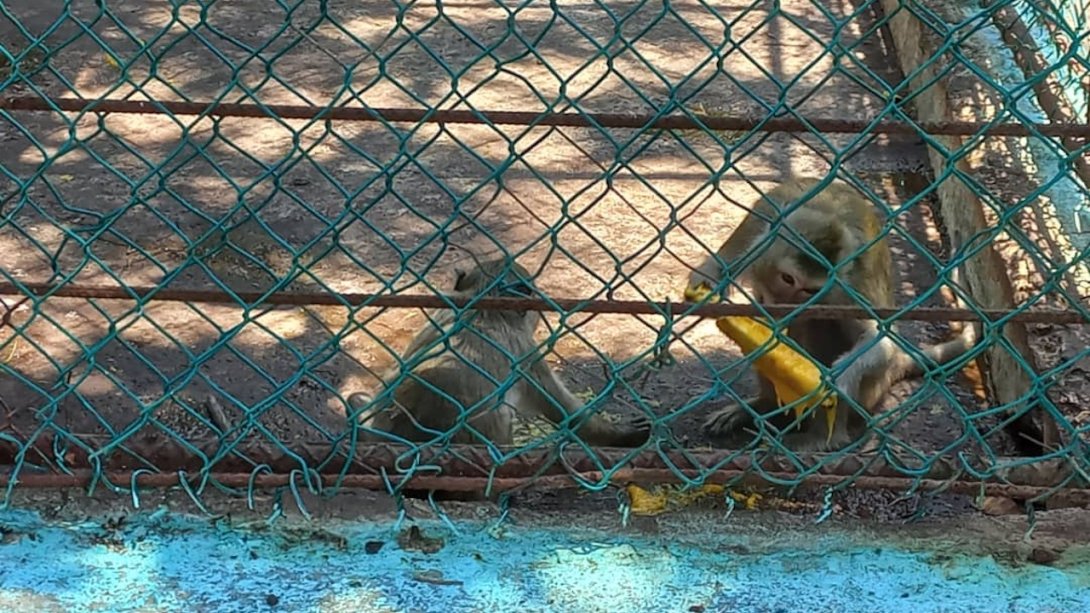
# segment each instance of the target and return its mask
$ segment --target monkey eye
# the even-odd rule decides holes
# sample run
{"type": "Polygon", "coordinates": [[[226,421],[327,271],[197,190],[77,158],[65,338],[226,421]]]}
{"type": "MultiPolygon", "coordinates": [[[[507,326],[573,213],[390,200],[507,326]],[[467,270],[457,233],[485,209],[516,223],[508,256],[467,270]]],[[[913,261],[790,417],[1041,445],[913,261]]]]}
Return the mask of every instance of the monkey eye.
{"type": "Polygon", "coordinates": [[[786,284],[790,286],[794,286],[796,281],[792,275],[785,273],[781,273],[781,280],[786,284]]]}

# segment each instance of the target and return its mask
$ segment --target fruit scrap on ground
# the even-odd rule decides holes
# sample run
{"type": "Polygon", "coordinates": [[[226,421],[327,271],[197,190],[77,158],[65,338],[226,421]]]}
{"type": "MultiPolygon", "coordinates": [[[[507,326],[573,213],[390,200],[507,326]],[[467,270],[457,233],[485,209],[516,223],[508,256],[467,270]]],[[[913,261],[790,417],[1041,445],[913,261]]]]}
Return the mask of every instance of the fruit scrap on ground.
{"type": "Polygon", "coordinates": [[[696,488],[686,489],[676,486],[663,486],[648,490],[634,484],[630,484],[625,488],[629,497],[631,514],[645,516],[652,516],[679,509],[709,496],[720,496],[728,495],[736,502],[744,505],[747,510],[754,510],[762,497],[758,494],[746,494],[728,490],[722,485],[706,485],[696,488]]]}

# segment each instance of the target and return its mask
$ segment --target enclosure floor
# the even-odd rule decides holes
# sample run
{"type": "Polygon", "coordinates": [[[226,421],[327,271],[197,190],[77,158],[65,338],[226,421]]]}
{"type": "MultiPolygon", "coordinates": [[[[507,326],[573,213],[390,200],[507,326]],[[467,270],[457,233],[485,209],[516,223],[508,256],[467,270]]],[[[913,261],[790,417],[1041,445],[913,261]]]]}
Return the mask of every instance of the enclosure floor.
{"type": "MultiPolygon", "coordinates": [[[[87,154],[64,154],[72,128],[60,114],[21,113],[15,121],[0,122],[1,193],[30,194],[0,233],[5,272],[23,282],[45,282],[60,270],[87,284],[157,286],[190,290],[263,291],[306,268],[290,291],[429,294],[450,289],[455,269],[478,255],[516,254],[550,298],[611,297],[620,300],[678,300],[692,266],[735,228],[758,193],[793,175],[826,176],[834,159],[894,207],[921,192],[927,157],[920,139],[902,134],[860,139],[851,134],[723,133],[713,136],[677,131],[462,125],[402,127],[372,122],[313,122],[259,118],[182,119],[125,113],[77,120],[87,154]],[[76,210],[119,217],[111,229],[125,240],[94,242],[95,265],[56,228],[76,210]],[[132,191],[162,165],[153,194],[132,191]],[[258,212],[248,222],[241,205],[258,212]]],[[[503,3],[302,3],[288,11],[249,0],[178,12],[162,2],[130,1],[121,22],[107,24],[93,4],[59,11],[52,3],[18,0],[4,4],[31,32],[52,32],[50,65],[66,80],[44,76],[34,85],[47,94],[209,100],[257,96],[265,105],[327,102],[348,80],[372,108],[446,108],[452,89],[476,110],[545,111],[541,100],[575,100],[585,113],[657,114],[675,104],[719,114],[761,117],[785,101],[803,115],[839,119],[878,118],[889,103],[875,92],[900,81],[868,5],[858,0],[690,3],[663,11],[661,3],[634,3],[618,15],[587,2],[527,3],[514,23],[503,3]],[[101,37],[123,56],[145,57],[129,45],[134,36],[157,44],[156,65],[128,66],[126,75],[155,70],[140,93],[129,92],[102,55],[101,37]],[[240,47],[204,41],[187,28],[203,19],[209,28],[268,52],[275,78],[240,47]],[[852,50],[837,61],[822,40],[852,50]],[[101,27],[97,38],[81,34],[79,23],[101,27]],[[296,29],[304,22],[318,24],[309,34],[296,29]],[[460,74],[455,86],[441,62],[460,74]],[[494,48],[482,61],[480,44],[494,48]]],[[[228,305],[158,302],[138,308],[131,302],[52,298],[16,309],[4,334],[21,334],[3,356],[20,377],[0,377],[10,431],[23,443],[48,420],[93,449],[120,434],[194,442],[220,434],[213,421],[259,425],[247,441],[275,439],[287,447],[338,439],[348,424],[343,396],[371,390],[426,320],[418,310],[300,306],[259,314],[228,305]],[[78,393],[44,394],[61,384],[78,393]]],[[[702,422],[723,398],[699,399],[722,382],[744,397],[756,392],[755,377],[720,373],[740,356],[711,323],[676,325],[669,368],[647,369],[661,347],[662,316],[583,314],[547,317],[555,332],[549,360],[580,398],[609,391],[603,410],[660,415],[681,447],[724,445],[709,438],[702,422]]],[[[961,435],[962,412],[976,406],[969,390],[952,386],[959,408],[934,384],[894,435],[924,453],[950,449],[961,435]]],[[[941,246],[921,205],[896,219],[919,246],[894,233],[899,305],[925,294],[936,276],[928,254],[941,246]]],[[[947,330],[918,322],[903,327],[912,342],[940,341],[947,330]]],[[[27,37],[0,19],[0,43],[11,49],[27,37]]],[[[891,406],[919,384],[895,389],[891,406]]],[[[921,306],[947,306],[939,296],[921,306]]]]}
{"type": "Polygon", "coordinates": [[[827,536],[814,529],[778,535],[782,548],[755,547],[756,536],[739,529],[707,535],[704,547],[680,545],[673,539],[618,534],[462,524],[460,534],[452,537],[440,524],[419,524],[427,536],[445,537],[434,554],[402,549],[391,522],[322,522],[323,528],[256,521],[250,529],[160,512],[127,519],[105,527],[102,521],[68,522],[45,521],[31,512],[0,512],[4,536],[0,551],[0,610],[7,611],[485,611],[914,611],[1090,611],[1090,563],[1065,564],[1065,568],[1003,565],[990,556],[972,557],[947,551],[911,549],[889,541],[827,536]]]}

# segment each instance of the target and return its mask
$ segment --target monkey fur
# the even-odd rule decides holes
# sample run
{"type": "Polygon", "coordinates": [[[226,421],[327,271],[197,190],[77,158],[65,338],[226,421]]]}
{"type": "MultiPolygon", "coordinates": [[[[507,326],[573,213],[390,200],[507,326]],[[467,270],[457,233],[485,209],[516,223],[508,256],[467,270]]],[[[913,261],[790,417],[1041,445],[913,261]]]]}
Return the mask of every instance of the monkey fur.
{"type": "MultiPolygon", "coordinates": [[[[752,205],[750,212],[714,255],[707,258],[690,274],[690,287],[704,282],[715,289],[728,272],[724,267],[741,258],[772,230],[768,220],[780,218],[832,264],[843,264],[835,273],[838,282],[825,289],[831,270],[791,242],[798,240],[791,231],[779,230],[768,248],[739,273],[736,281],[750,285],[755,298],[760,304],[799,304],[824,291],[817,303],[831,305],[855,305],[855,301],[838,283],[852,287],[873,309],[894,307],[891,254],[874,206],[863,194],[843,182],[833,181],[785,216],[776,210],[790,208],[820,184],[819,178],[798,178],[781,183],[752,205]]],[[[839,372],[835,384],[840,400],[831,437],[821,416],[805,418],[793,431],[794,416],[779,409],[772,383],[759,376],[760,394],[745,403],[784,434],[783,445],[796,451],[835,450],[851,444],[867,433],[867,418],[843,398],[851,398],[871,416],[895,382],[924,374],[921,363],[880,330],[877,321],[854,319],[826,320],[793,320],[786,334],[815,360],[839,372]]],[[[940,365],[959,358],[975,346],[979,334],[977,324],[967,326],[951,341],[918,348],[926,358],[940,365]]],[[[733,402],[711,414],[704,425],[715,436],[733,435],[754,425],[752,412],[733,402]]],[[[1014,423],[1009,429],[1021,451],[1031,451],[1033,434],[1018,436],[1026,431],[1026,423],[1014,423]]]]}
{"type": "MultiPolygon", "coordinates": [[[[384,379],[387,388],[402,370],[407,374],[380,402],[365,393],[350,394],[348,402],[355,409],[368,408],[360,418],[369,428],[394,435],[394,437],[365,433],[366,440],[426,442],[448,435],[453,444],[480,444],[488,440],[499,446],[511,446],[516,413],[524,418],[540,416],[557,425],[586,405],[573,395],[544,360],[533,335],[543,318],[537,311],[464,310],[460,316],[449,309],[432,314],[402,355],[401,366],[384,379]],[[504,392],[499,389],[513,378],[513,384],[504,392]]],[[[470,297],[479,295],[528,297],[538,294],[529,274],[520,264],[502,258],[481,262],[470,270],[457,272],[453,296],[470,297]]],[[[650,422],[641,415],[612,422],[600,413],[592,413],[570,426],[585,443],[596,446],[639,447],[650,436],[650,422]]]]}

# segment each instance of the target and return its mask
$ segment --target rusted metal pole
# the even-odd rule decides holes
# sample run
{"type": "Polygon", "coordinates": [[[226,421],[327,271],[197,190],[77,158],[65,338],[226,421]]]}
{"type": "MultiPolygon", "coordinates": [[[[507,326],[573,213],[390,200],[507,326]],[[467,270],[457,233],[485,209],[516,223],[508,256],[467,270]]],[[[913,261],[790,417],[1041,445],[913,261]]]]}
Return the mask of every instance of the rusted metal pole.
{"type": "Polygon", "coordinates": [[[34,96],[10,96],[0,99],[0,109],[11,111],[59,111],[79,113],[152,114],[231,117],[460,124],[555,126],[567,127],[734,131],[852,133],[963,135],[1027,136],[1033,134],[1090,138],[1090,124],[1037,124],[948,121],[915,122],[803,118],[728,117],[691,114],[661,116],[648,114],[589,113],[441,110],[401,108],[328,107],[313,105],[260,105],[256,104],[68,98],[54,98],[34,96]]]}
{"type": "MultiPolygon", "coordinates": [[[[941,491],[967,495],[1003,496],[1017,500],[1027,500],[1052,493],[1054,489],[1037,486],[926,479],[917,480],[904,477],[859,477],[851,480],[852,487],[865,490],[906,491],[913,489],[920,491],[941,491]]],[[[480,477],[438,477],[414,476],[404,481],[405,488],[451,492],[499,492],[541,490],[577,489],[577,483],[568,476],[553,476],[487,479],[480,477]]],[[[28,474],[17,479],[17,484],[26,488],[85,488],[99,479],[106,479],[115,485],[128,486],[135,484],[136,488],[171,488],[187,477],[177,472],[106,471],[96,478],[94,471],[77,469],[70,474],[28,474]]],[[[210,472],[208,478],[218,483],[234,488],[272,489],[302,480],[298,473],[268,473],[210,472]]],[[[620,485],[629,483],[648,484],[677,483],[677,477],[669,470],[641,469],[624,469],[614,473],[610,481],[620,485]]],[[[356,473],[341,477],[323,473],[320,477],[324,489],[335,485],[341,488],[386,491],[386,479],[356,473]]],[[[760,485],[766,481],[756,474],[749,474],[734,470],[717,470],[705,478],[703,483],[760,485]]],[[[1068,504],[1090,505],[1090,489],[1065,489],[1060,491],[1068,504]]],[[[849,479],[828,474],[815,474],[802,481],[809,486],[835,485],[849,479]]],[[[602,472],[580,473],[581,479],[593,481],[602,480],[602,472]]],[[[0,489],[12,482],[9,474],[0,474],[0,489]]],[[[395,486],[403,479],[392,476],[390,483],[395,486]]],[[[789,474],[778,474],[777,479],[790,479],[789,474]]],[[[192,484],[200,478],[190,476],[186,481],[192,484]]]]}
{"type": "MultiPolygon", "coordinates": [[[[413,473],[409,466],[429,466],[420,476],[439,480],[425,482],[436,489],[447,489],[447,480],[474,479],[483,487],[490,480],[513,487],[525,485],[525,480],[546,477],[573,483],[576,476],[598,480],[674,482],[694,481],[723,482],[739,478],[785,482],[810,481],[837,483],[866,478],[910,488],[918,480],[904,475],[920,462],[892,455],[801,453],[790,458],[780,455],[741,454],[731,450],[675,450],[638,451],[616,448],[596,448],[590,453],[575,449],[540,448],[525,450],[497,464],[485,446],[457,445],[435,449],[385,443],[361,444],[353,447],[335,442],[301,442],[290,444],[290,456],[280,444],[259,441],[231,444],[232,451],[209,467],[203,458],[217,456],[223,445],[217,437],[190,438],[183,442],[158,434],[139,434],[126,440],[123,448],[103,457],[89,455],[113,441],[108,435],[73,435],[81,445],[57,446],[44,437],[27,446],[23,458],[42,465],[50,460],[57,449],[65,447],[65,466],[83,470],[96,465],[112,475],[144,470],[193,473],[209,470],[214,474],[251,474],[255,472],[285,475],[318,466],[325,477],[349,476],[368,477],[353,482],[363,487],[385,487],[384,473],[394,482],[413,473]],[[799,467],[805,467],[807,475],[800,478],[799,467]]],[[[1070,458],[1025,463],[1025,459],[996,458],[999,467],[985,484],[1026,487],[1039,494],[1060,488],[1066,491],[1089,486],[1074,469],[1070,458]]],[[[918,479],[947,484],[962,482],[981,487],[981,479],[963,479],[966,472],[959,459],[941,458],[929,463],[918,479]]],[[[9,441],[0,440],[0,464],[14,466],[21,450],[9,441]]],[[[19,477],[20,483],[46,476],[27,471],[19,477]]],[[[978,465],[977,473],[988,472],[978,465]]]]}
{"type": "MultiPolygon", "coordinates": [[[[690,303],[676,302],[520,298],[482,298],[477,300],[431,295],[393,295],[322,292],[236,292],[232,294],[219,290],[163,289],[153,286],[105,287],[70,284],[0,283],[0,295],[22,295],[40,299],[52,297],[229,304],[250,307],[261,305],[307,306],[311,305],[398,308],[461,308],[471,304],[473,308],[483,310],[517,310],[552,311],[659,315],[670,312],[680,316],[716,317],[730,315],[763,315],[761,308],[746,304],[709,304],[698,307],[690,303]]],[[[980,314],[993,321],[1087,324],[1090,320],[1079,311],[1055,309],[986,309],[978,310],[938,307],[916,307],[907,312],[897,308],[865,308],[857,306],[812,305],[795,314],[793,319],[865,319],[877,316],[883,319],[934,321],[980,321],[980,314]]],[[[764,305],[763,309],[774,317],[784,317],[799,309],[797,305],[764,305]]]]}
{"type": "MultiPolygon", "coordinates": [[[[406,477],[391,476],[388,480],[380,476],[351,474],[342,476],[325,474],[318,475],[322,486],[385,491],[388,484],[409,489],[461,492],[497,493],[515,491],[574,489],[580,487],[574,476],[586,481],[601,481],[605,475],[601,472],[594,471],[575,475],[553,475],[497,478],[432,476],[423,474],[406,477]]],[[[968,495],[1001,496],[1018,500],[1028,500],[1060,491],[1068,504],[1083,505],[1090,504],[1090,488],[1056,488],[963,480],[914,479],[907,477],[860,476],[818,474],[804,477],[799,481],[806,486],[835,486],[849,481],[854,488],[893,491],[944,491],[968,495]]],[[[167,488],[177,486],[184,480],[192,486],[205,476],[172,472],[105,471],[97,476],[93,470],[81,469],[68,474],[30,474],[17,477],[17,486],[32,488],[87,488],[101,478],[121,487],[167,488]]],[[[268,489],[289,485],[293,480],[300,486],[302,478],[299,473],[224,473],[212,471],[207,477],[226,487],[268,489]]],[[[617,486],[633,483],[644,485],[681,483],[674,471],[659,469],[621,469],[611,474],[610,481],[617,486]]],[[[759,474],[721,468],[704,477],[703,483],[760,486],[769,482],[759,474]]],[[[767,475],[785,483],[798,477],[791,473],[776,473],[767,475]]],[[[12,476],[0,474],[0,488],[9,485],[12,476]]]]}

